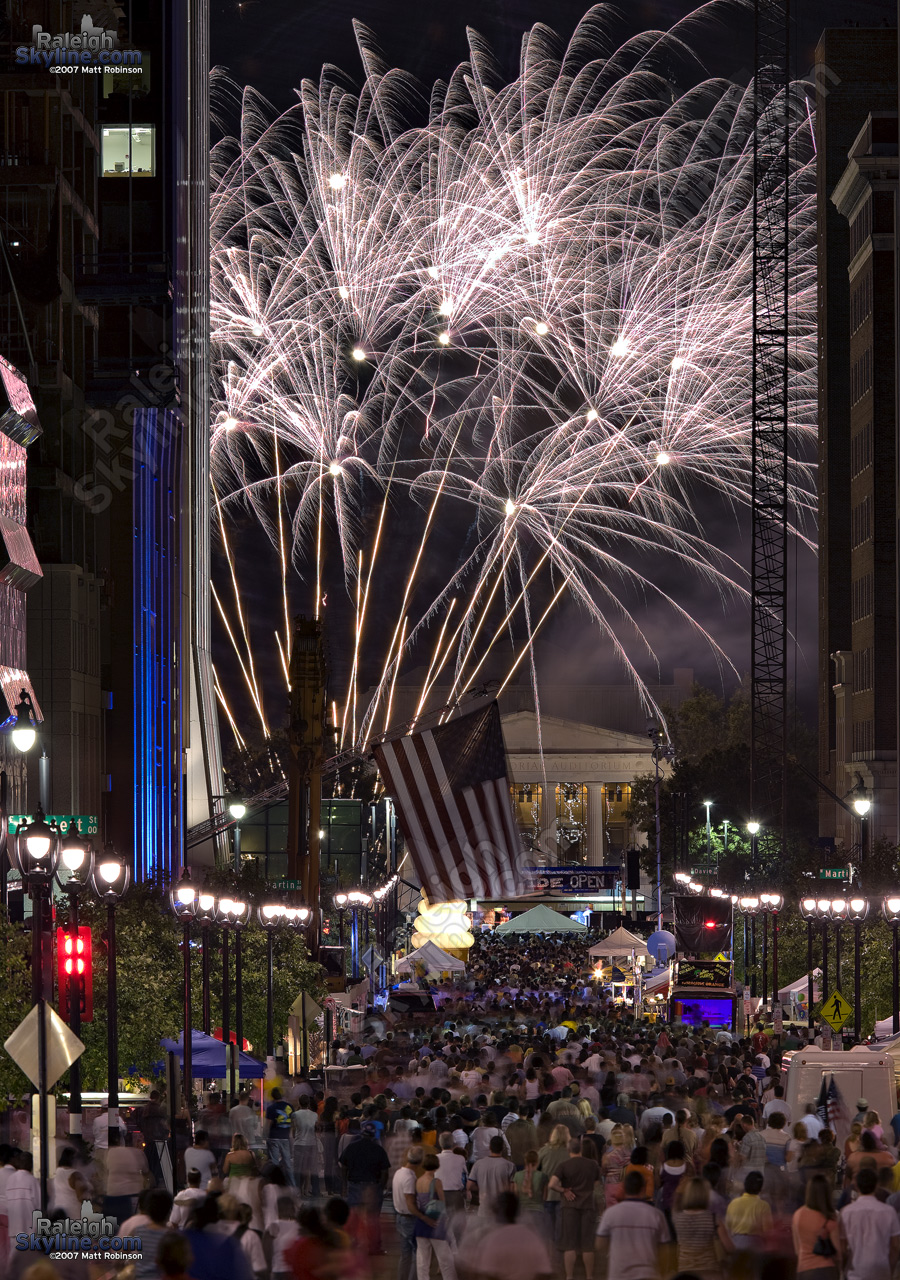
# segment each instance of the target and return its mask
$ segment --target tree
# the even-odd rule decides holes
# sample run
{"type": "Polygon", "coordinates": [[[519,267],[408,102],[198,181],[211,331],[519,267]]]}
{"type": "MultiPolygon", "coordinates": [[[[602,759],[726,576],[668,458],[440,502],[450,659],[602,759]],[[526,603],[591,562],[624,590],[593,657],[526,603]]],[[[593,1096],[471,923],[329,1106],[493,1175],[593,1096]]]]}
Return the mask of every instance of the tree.
{"type": "MultiPolygon", "coordinates": [[[[31,1009],[29,941],[23,926],[11,923],[4,913],[0,918],[0,974],[2,981],[0,992],[0,1044],[1,1046],[31,1009]]],[[[0,1110],[5,1109],[9,1096],[19,1097],[31,1090],[31,1083],[6,1053],[0,1054],[0,1110]]]]}

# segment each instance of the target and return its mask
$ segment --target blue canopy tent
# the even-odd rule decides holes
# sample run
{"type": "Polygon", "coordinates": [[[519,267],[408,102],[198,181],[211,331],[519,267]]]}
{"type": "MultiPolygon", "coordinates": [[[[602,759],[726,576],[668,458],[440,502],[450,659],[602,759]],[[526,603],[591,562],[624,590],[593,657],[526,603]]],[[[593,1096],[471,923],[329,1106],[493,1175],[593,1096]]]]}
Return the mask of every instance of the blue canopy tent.
{"type": "MultiPolygon", "coordinates": [[[[191,1064],[193,1078],[207,1078],[224,1079],[228,1071],[225,1047],[223,1042],[198,1030],[192,1030],[191,1064]]],[[[239,1076],[244,1079],[265,1077],[266,1065],[245,1052],[240,1051],[238,1055],[239,1076]]],[[[160,1040],[161,1045],[166,1051],[175,1053],[183,1067],[183,1035],[177,1042],[169,1039],[160,1040]]]]}

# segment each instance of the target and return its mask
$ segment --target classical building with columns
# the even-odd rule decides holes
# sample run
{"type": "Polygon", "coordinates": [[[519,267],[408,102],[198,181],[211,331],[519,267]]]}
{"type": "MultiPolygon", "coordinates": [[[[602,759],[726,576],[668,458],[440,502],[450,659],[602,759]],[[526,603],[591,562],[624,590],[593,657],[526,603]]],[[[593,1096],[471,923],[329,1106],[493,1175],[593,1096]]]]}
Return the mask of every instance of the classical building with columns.
{"type": "Polygon", "coordinates": [[[502,716],[515,813],[526,844],[535,850],[535,863],[554,865],[622,863],[624,850],[646,843],[646,835],[632,828],[627,816],[631,808],[631,781],[654,770],[650,738],[544,715],[539,720],[533,711],[522,711],[502,716]]]}

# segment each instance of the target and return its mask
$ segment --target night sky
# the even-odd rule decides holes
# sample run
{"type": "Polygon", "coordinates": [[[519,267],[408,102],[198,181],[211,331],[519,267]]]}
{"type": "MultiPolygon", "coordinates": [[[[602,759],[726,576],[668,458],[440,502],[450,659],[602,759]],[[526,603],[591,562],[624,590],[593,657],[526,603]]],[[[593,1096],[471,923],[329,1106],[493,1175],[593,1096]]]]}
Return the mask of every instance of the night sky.
{"type": "MultiPolygon", "coordinates": [[[[465,27],[472,26],[489,40],[504,71],[516,74],[522,31],[536,22],[544,22],[567,40],[588,6],[575,0],[553,0],[552,5],[534,0],[460,0],[449,6],[442,0],[270,0],[211,0],[213,66],[225,68],[239,84],[252,84],[282,110],[292,104],[294,87],[305,77],[318,79],[323,63],[331,62],[358,81],[360,66],[351,24],[356,18],[374,31],[386,61],[409,71],[427,83],[446,76],[467,54],[465,27]]],[[[545,643],[538,651],[538,675],[554,682],[622,679],[615,663],[569,605],[544,629],[545,643]]],[[[658,674],[650,663],[640,664],[645,678],[670,680],[673,667],[693,667],[700,680],[719,689],[733,685],[734,676],[688,626],[674,622],[671,611],[647,602],[640,620],[661,661],[658,674]]],[[[815,44],[824,26],[846,26],[851,13],[853,25],[877,27],[896,24],[896,3],[876,0],[800,0],[794,7],[796,75],[810,72],[815,44]]],[[[796,675],[799,705],[812,724],[815,716],[816,642],[816,585],[814,556],[803,550],[790,568],[799,585],[790,620],[799,642],[789,658],[791,680],[796,675]]],[[[713,634],[740,672],[749,668],[749,610],[733,601],[723,605],[716,593],[696,577],[662,583],[713,634]]],[[[698,46],[712,73],[748,82],[752,60],[752,6],[721,4],[706,47],[698,46]]],[[[245,564],[252,560],[254,589],[247,598],[270,635],[278,620],[270,621],[278,581],[273,554],[270,579],[262,567],[254,532],[248,523],[241,536],[245,564]]],[[[645,0],[618,9],[629,27],[636,30],[668,27],[696,7],[676,0],[645,0]]],[[[749,528],[729,515],[712,513],[712,535],[745,564],[749,558],[749,528]]],[[[331,635],[332,663],[343,672],[339,636],[331,635]]],[[[329,628],[338,634],[352,618],[340,619],[332,612],[329,628]]],[[[216,659],[228,679],[231,660],[221,647],[216,659]]],[[[277,698],[278,679],[273,672],[272,694],[277,698]]]]}

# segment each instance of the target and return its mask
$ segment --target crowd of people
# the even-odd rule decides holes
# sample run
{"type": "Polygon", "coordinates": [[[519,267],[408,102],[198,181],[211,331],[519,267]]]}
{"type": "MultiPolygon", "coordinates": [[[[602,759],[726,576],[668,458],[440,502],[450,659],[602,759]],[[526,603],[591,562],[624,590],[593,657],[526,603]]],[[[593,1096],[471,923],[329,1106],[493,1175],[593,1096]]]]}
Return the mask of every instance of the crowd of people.
{"type": "MultiPolygon", "coordinates": [[[[178,1161],[185,1187],[173,1197],[163,1186],[154,1127],[165,1113],[157,1095],[134,1132],[100,1145],[63,1139],[51,1197],[58,1216],[77,1216],[85,1199],[117,1220],[119,1234],[141,1238],[141,1259],[133,1263],[134,1280],[189,1276],[196,1280],[313,1280],[394,1275],[403,1280],[536,1280],[541,1277],[623,1280],[770,1280],[797,1275],[810,1280],[890,1280],[900,1255],[900,1115],[878,1116],[863,1098],[851,1100],[838,1134],[811,1099],[795,1114],[781,1083],[780,1056],[785,1042],[803,1044],[805,1030],[773,1042],[760,1024],[750,1036],[704,1025],[678,1028],[636,1017],[597,982],[582,939],[526,937],[508,941],[488,936],[477,939],[465,975],[438,988],[439,1010],[429,1025],[413,1026],[372,1018],[363,1033],[332,1045],[332,1062],[347,1068],[329,1090],[299,1079],[268,1090],[261,1108],[244,1092],[232,1105],[215,1093],[183,1124],[178,1161]]],[[[0,1246],[6,1271],[35,1280],[33,1257],[11,1248],[18,1230],[29,1230],[37,1192],[28,1154],[0,1146],[0,1246]]]]}

